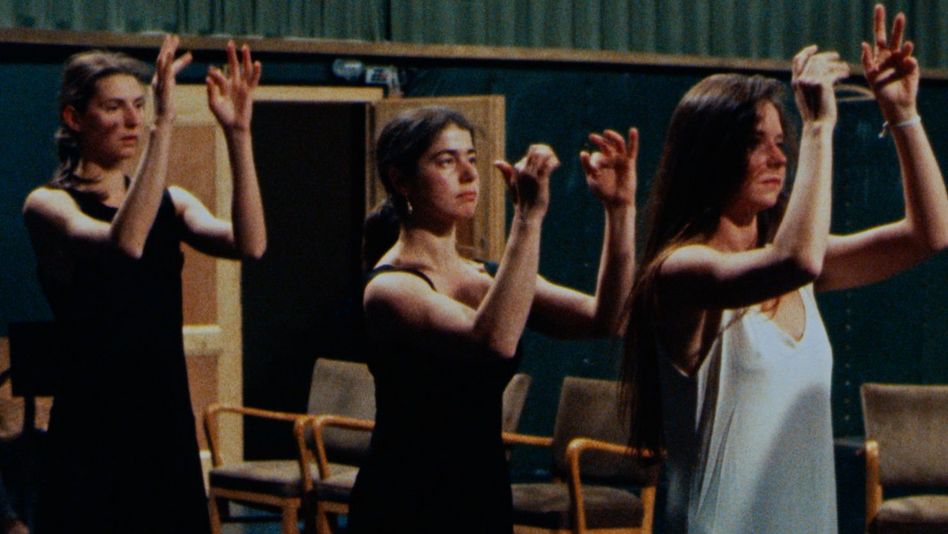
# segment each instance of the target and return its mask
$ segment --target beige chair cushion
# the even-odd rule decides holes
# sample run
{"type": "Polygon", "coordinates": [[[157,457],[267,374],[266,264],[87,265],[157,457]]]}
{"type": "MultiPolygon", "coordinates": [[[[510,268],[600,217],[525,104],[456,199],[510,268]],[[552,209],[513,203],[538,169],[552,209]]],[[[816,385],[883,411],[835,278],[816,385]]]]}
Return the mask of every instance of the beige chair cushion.
{"type": "MultiPolygon", "coordinates": [[[[562,483],[521,483],[512,485],[514,516],[514,523],[550,529],[571,529],[569,491],[567,485],[562,483]]],[[[632,493],[621,489],[603,486],[583,485],[583,491],[587,528],[607,528],[636,527],[641,525],[643,513],[642,505],[638,497],[632,493]]]]}
{"type": "MultiPolygon", "coordinates": [[[[298,461],[292,460],[259,460],[225,465],[212,468],[209,474],[211,486],[224,489],[257,493],[263,493],[285,497],[297,497],[301,495],[301,480],[298,461]]],[[[330,464],[332,472],[342,473],[348,470],[355,470],[350,466],[346,466],[330,464]]],[[[312,464],[310,473],[314,480],[318,479],[318,469],[312,464]]]]}
{"type": "Polygon", "coordinates": [[[896,534],[907,533],[920,534],[937,533],[942,534],[948,532],[948,495],[920,495],[886,500],[870,526],[870,532],[877,533],[892,533],[896,534]]]}

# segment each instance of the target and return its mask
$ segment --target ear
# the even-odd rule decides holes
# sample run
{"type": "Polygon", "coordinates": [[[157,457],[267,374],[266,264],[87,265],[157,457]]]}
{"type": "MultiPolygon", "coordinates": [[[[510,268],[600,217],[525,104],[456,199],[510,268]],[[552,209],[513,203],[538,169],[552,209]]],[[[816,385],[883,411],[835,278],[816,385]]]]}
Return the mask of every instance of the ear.
{"type": "Polygon", "coordinates": [[[393,167],[388,170],[388,180],[394,190],[404,198],[408,198],[410,189],[408,181],[405,179],[403,173],[393,167]]]}
{"type": "Polygon", "coordinates": [[[73,105],[68,105],[62,110],[61,119],[68,128],[76,132],[81,132],[81,124],[79,118],[79,113],[73,105]]]}

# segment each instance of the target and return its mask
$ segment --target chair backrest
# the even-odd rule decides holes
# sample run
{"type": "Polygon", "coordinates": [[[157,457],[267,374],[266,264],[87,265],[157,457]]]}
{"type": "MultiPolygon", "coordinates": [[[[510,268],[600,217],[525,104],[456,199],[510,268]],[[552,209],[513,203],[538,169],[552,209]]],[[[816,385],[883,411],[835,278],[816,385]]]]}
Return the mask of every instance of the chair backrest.
{"type": "Polygon", "coordinates": [[[948,386],[932,385],[904,385],[867,383],[861,387],[861,393],[866,437],[879,442],[880,462],[880,482],[885,485],[922,486],[931,487],[948,485],[948,441],[945,437],[948,432],[948,386]]]}
{"type": "MultiPolygon", "coordinates": [[[[318,358],[314,366],[307,411],[312,414],[330,414],[362,419],[375,420],[375,397],[374,380],[366,364],[323,358],[318,358]]],[[[325,430],[324,440],[328,455],[335,462],[357,464],[367,455],[371,433],[332,427],[325,430]]]]}
{"type": "MultiPolygon", "coordinates": [[[[572,438],[585,437],[621,445],[629,444],[629,429],[619,410],[619,383],[615,381],[566,376],[564,380],[558,406],[553,436],[553,447],[554,468],[557,474],[563,476],[567,471],[566,449],[572,438]]],[[[587,451],[581,456],[582,477],[602,481],[625,482],[642,485],[654,483],[658,470],[656,465],[597,451],[587,451]]]]}
{"type": "Polygon", "coordinates": [[[503,392],[503,397],[502,430],[505,432],[516,432],[518,428],[521,416],[529,388],[533,379],[527,374],[523,373],[518,373],[513,376],[503,392]]]}

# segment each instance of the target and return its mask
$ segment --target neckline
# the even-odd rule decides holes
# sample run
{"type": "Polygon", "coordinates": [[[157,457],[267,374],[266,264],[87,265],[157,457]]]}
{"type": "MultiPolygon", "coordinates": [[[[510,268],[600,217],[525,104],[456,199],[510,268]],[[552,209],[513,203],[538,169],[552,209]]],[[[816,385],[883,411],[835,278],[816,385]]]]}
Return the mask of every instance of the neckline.
{"type": "Polygon", "coordinates": [[[762,322],[769,324],[772,328],[776,330],[788,341],[795,345],[800,344],[807,336],[810,329],[809,326],[810,310],[808,308],[805,300],[805,296],[801,288],[796,291],[800,298],[804,316],[803,325],[803,330],[798,338],[793,335],[776,321],[768,317],[763,311],[760,304],[753,305],[749,310],[759,317],[762,322]]]}

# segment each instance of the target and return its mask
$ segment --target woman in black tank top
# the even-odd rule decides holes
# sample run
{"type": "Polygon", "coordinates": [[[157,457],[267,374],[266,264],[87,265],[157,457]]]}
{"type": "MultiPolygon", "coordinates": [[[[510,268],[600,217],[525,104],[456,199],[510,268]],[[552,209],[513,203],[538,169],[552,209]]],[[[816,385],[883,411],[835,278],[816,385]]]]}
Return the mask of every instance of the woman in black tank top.
{"type": "Polygon", "coordinates": [[[183,350],[181,296],[182,241],[215,256],[258,258],[265,250],[265,228],[250,139],[252,94],[260,78],[260,64],[251,62],[249,48],[243,47],[240,60],[233,42],[228,44],[228,73],[212,68],[208,76],[209,107],[225,132],[234,178],[233,222],[218,219],[187,190],[166,185],[170,143],[175,114],[173,92],[176,74],[191,61],[190,53],[175,58],[179,38],[167,36],[159,53],[153,81],[156,108],[154,125],[143,129],[146,65],[121,54],[99,51],[76,54],[65,65],[60,100],[61,126],[57,136],[61,164],[50,183],[33,191],[25,201],[24,217],[37,259],[39,277],[69,352],[63,357],[62,384],[56,395],[49,425],[50,452],[37,520],[37,532],[104,532],[207,533],[209,524],[183,350]],[[136,176],[127,178],[122,170],[147,132],[149,138],[136,176]],[[158,508],[142,516],[142,504],[158,508]]]}
{"type": "Polygon", "coordinates": [[[366,222],[365,253],[368,272],[363,302],[369,348],[369,364],[376,383],[377,414],[370,457],[360,470],[351,505],[349,532],[462,532],[495,533],[512,531],[510,485],[501,436],[502,391],[517,367],[519,340],[527,324],[557,336],[604,336],[619,333],[625,318],[625,299],[630,290],[634,256],[635,166],[638,135],[633,129],[627,140],[612,130],[590,137],[600,151],[580,154],[590,187],[606,208],[606,228],[598,287],[595,297],[557,285],[538,276],[540,229],[549,201],[549,177],[560,163],[550,146],[534,145],[516,165],[495,162],[510,189],[515,211],[503,257],[496,267],[463,258],[457,251],[455,233],[457,222],[474,217],[480,177],[475,166],[474,128],[464,116],[447,108],[427,107],[401,115],[383,128],[376,149],[379,175],[390,196],[366,222]]]}

